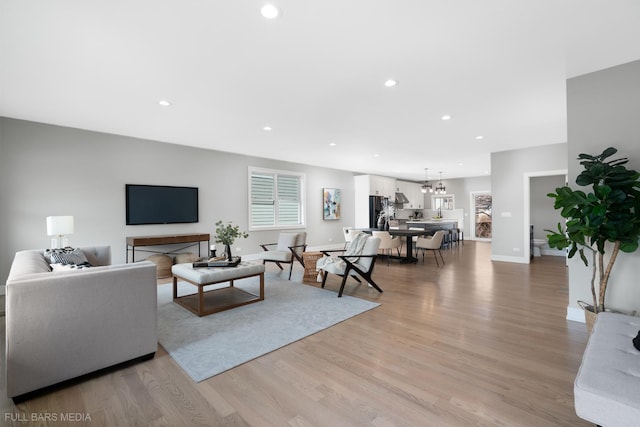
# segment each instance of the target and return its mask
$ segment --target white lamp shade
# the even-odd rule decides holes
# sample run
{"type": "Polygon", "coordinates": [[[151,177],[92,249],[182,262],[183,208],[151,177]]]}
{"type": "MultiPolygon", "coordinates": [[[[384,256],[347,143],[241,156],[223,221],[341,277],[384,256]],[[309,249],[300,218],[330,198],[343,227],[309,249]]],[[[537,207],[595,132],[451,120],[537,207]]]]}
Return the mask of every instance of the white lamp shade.
{"type": "Polygon", "coordinates": [[[73,234],[74,230],[74,216],[50,216],[46,218],[47,230],[47,234],[50,236],[61,236],[66,235],[73,234]]]}

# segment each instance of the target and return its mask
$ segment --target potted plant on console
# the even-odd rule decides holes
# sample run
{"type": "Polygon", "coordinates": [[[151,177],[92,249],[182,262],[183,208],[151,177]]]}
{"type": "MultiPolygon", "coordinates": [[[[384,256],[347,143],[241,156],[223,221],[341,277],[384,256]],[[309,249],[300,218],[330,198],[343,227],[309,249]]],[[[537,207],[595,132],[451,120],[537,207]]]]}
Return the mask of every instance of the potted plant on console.
{"type": "Polygon", "coordinates": [[[560,223],[557,231],[549,230],[547,236],[550,248],[569,249],[568,257],[572,258],[578,252],[585,266],[592,264],[591,289],[593,301],[592,306],[578,301],[585,311],[589,332],[597,314],[605,310],[605,296],[610,275],[619,252],[631,253],[637,250],[640,236],[640,174],[634,170],[627,169],[624,165],[629,162],[627,158],[606,160],[616,153],[617,149],[610,147],[597,156],[581,154],[577,157],[584,169],[576,178],[576,182],[580,187],[592,186],[589,193],[572,189],[568,186],[556,188],[556,192],[547,195],[555,199],[554,208],[561,209],[561,216],[567,220],[564,225],[560,223]],[[604,257],[610,251],[606,265],[604,257]]]}
{"type": "Polygon", "coordinates": [[[237,238],[246,238],[250,235],[247,232],[241,231],[238,225],[233,226],[232,222],[225,223],[220,220],[215,223],[216,228],[215,239],[215,243],[221,243],[225,245],[225,254],[228,261],[232,260],[231,246],[237,238]]]}

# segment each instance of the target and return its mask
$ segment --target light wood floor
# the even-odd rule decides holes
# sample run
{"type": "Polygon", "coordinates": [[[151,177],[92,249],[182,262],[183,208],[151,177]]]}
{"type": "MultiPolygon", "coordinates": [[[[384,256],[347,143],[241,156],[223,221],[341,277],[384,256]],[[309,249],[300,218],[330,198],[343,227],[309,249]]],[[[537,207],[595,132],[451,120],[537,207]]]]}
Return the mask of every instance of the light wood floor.
{"type": "MultiPolygon", "coordinates": [[[[430,253],[424,264],[406,265],[380,260],[374,274],[384,293],[351,282],[344,293],[380,302],[382,306],[198,384],[194,383],[160,346],[155,359],[90,379],[15,406],[3,393],[0,425],[27,425],[6,416],[20,414],[28,419],[48,413],[58,414],[58,422],[34,424],[61,426],[60,413],[90,414],[90,426],[395,426],[588,426],[573,413],[573,383],[588,336],[584,324],[564,320],[567,302],[567,274],[563,259],[556,257],[537,257],[531,265],[491,262],[489,243],[466,242],[462,248],[444,251],[446,265],[438,270],[430,253]]],[[[338,278],[332,278],[326,287],[337,290],[338,278]]],[[[278,267],[268,266],[269,272],[278,267]]]]}

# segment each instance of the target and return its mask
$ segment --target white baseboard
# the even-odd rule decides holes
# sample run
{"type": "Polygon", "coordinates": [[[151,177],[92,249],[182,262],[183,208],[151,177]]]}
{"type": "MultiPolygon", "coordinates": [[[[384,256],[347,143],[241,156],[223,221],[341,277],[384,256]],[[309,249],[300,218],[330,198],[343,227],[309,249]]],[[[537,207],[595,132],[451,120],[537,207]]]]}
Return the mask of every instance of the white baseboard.
{"type": "Polygon", "coordinates": [[[307,246],[306,251],[309,252],[313,251],[332,250],[337,250],[344,249],[345,245],[344,241],[343,243],[331,244],[332,245],[311,246],[307,246]]]}
{"type": "Polygon", "coordinates": [[[584,311],[583,309],[569,306],[567,308],[567,312],[566,319],[569,320],[579,322],[581,323],[585,323],[585,318],[584,311]]]}
{"type": "MultiPolygon", "coordinates": [[[[339,243],[335,244],[316,246],[308,246],[306,249],[307,252],[313,252],[325,250],[339,250],[344,249],[344,243],[339,243]]],[[[251,254],[245,254],[241,255],[242,259],[249,261],[254,260],[258,260],[262,259],[261,257],[261,253],[255,253],[251,254]]]]}
{"type": "Polygon", "coordinates": [[[529,260],[524,257],[507,256],[499,255],[492,255],[491,258],[492,261],[508,262],[515,263],[519,263],[528,264],[529,260]]]}
{"type": "Polygon", "coordinates": [[[563,250],[549,249],[541,249],[541,254],[547,256],[556,256],[565,257],[567,254],[567,252],[563,250]]]}
{"type": "Polygon", "coordinates": [[[261,259],[259,254],[257,253],[253,254],[247,254],[241,255],[242,259],[245,260],[249,261],[252,260],[257,260],[261,259]]]}

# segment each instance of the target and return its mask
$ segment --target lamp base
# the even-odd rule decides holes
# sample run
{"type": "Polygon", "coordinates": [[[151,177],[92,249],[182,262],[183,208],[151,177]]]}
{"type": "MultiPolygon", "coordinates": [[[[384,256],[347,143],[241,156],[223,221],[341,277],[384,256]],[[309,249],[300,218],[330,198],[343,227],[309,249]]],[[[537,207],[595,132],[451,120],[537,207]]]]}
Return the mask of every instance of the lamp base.
{"type": "Polygon", "coordinates": [[[68,247],[69,245],[69,241],[67,237],[63,236],[57,236],[51,238],[51,249],[55,249],[68,247]]]}

